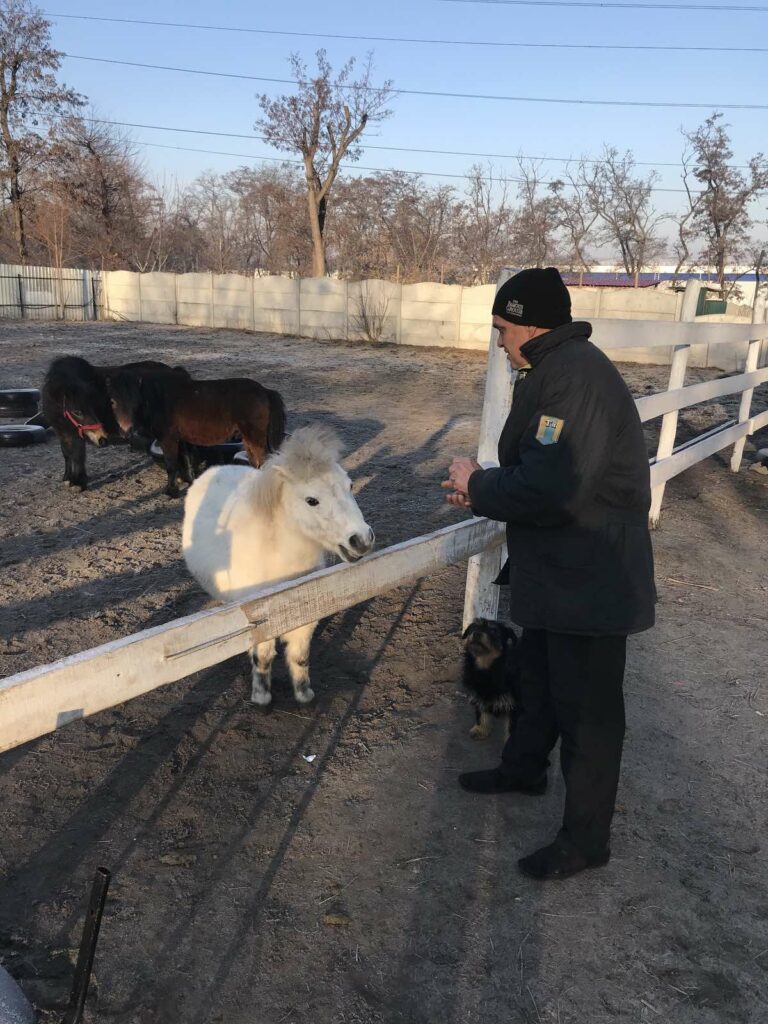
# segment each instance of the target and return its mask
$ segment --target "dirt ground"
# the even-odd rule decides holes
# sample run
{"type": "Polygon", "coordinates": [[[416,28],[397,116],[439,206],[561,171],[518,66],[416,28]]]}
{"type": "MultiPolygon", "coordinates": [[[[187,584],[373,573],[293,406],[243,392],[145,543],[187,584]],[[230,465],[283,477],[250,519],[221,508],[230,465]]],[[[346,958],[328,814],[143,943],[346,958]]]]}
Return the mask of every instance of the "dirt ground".
{"type": "MultiPolygon", "coordinates": [[[[768,884],[766,818],[768,477],[728,471],[727,451],[671,482],[655,544],[660,597],[657,629],[631,640],[627,678],[628,731],[610,865],[549,887],[526,880],[516,872],[516,859],[554,836],[564,792],[556,769],[546,797],[472,797],[456,787],[458,771],[496,764],[501,734],[482,744],[468,737],[472,714],[458,689],[463,566],[328,619],[317,634],[311,663],[318,700],[308,708],[295,706],[283,667],[278,670],[274,711],[266,716],[248,703],[247,659],[238,658],[0,756],[0,958],[49,1021],[61,1019],[91,873],[101,864],[113,872],[86,1020],[122,1024],[599,1024],[616,1021],[680,1024],[763,1024],[768,1018],[768,884]]],[[[197,375],[249,374],[284,392],[292,426],[320,419],[337,425],[347,445],[361,505],[383,546],[454,522],[461,515],[443,504],[438,484],[451,455],[475,450],[485,363],[482,353],[354,345],[229,332],[123,324],[6,324],[0,325],[0,386],[39,385],[50,358],[71,351],[105,363],[151,356],[185,364],[197,375]]],[[[186,574],[179,550],[181,503],[164,497],[162,470],[125,446],[88,452],[93,488],[81,496],[64,490],[56,441],[33,449],[0,449],[0,675],[11,674],[200,609],[208,602],[186,574]]],[[[684,416],[681,436],[734,415],[731,400],[684,416]]],[[[662,388],[668,369],[624,367],[636,395],[662,388]]],[[[754,408],[768,406],[764,387],[754,408]]]]}

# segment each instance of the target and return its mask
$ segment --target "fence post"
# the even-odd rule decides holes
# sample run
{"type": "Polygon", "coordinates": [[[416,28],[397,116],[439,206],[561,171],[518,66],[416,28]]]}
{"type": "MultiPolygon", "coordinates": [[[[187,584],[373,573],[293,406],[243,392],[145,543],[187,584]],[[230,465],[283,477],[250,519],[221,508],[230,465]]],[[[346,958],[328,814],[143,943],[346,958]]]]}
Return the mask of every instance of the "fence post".
{"type": "Polygon", "coordinates": [[[25,311],[23,291],[23,285],[22,274],[17,274],[18,286],[19,301],[20,313],[20,318],[25,320],[25,311]]]}
{"type": "MultiPolygon", "coordinates": [[[[744,372],[748,373],[757,369],[759,356],[762,345],[762,340],[749,340],[744,372]]],[[[747,421],[750,417],[752,399],[754,388],[749,388],[742,393],[739,412],[739,424],[747,421]]],[[[746,442],[746,435],[736,441],[731,459],[731,469],[735,474],[739,471],[746,442]]],[[[757,296],[752,311],[752,324],[764,323],[767,308],[757,296]]]]}
{"type": "Polygon", "coordinates": [[[212,329],[215,325],[214,317],[215,315],[214,300],[215,285],[214,278],[214,273],[212,270],[211,273],[210,305],[210,325],[212,329]]]}
{"type": "MultiPolygon", "coordinates": [[[[678,410],[664,414],[662,422],[656,457],[657,462],[671,455],[674,448],[678,419],[678,410]]],[[[683,387],[691,345],[674,345],[667,391],[675,390],[683,387]]],[[[680,316],[681,321],[691,322],[695,320],[701,284],[698,280],[690,279],[686,284],[680,316]]],[[[650,523],[652,530],[658,527],[665,486],[661,484],[653,489],[650,512],[650,523]]]]}
{"type": "Polygon", "coordinates": [[[86,270],[81,270],[81,287],[82,309],[82,321],[90,320],[89,309],[91,301],[91,294],[92,290],[89,286],[90,272],[86,270]]]}
{"type": "Polygon", "coordinates": [[[142,273],[138,271],[137,276],[138,295],[139,303],[139,322],[143,322],[143,312],[142,289],[141,281],[142,279],[142,273]]]}
{"type": "MultiPolygon", "coordinates": [[[[496,345],[495,329],[491,328],[484,398],[481,420],[478,453],[478,461],[484,465],[497,465],[497,454],[498,440],[511,406],[514,379],[505,352],[496,345]]],[[[463,621],[463,629],[476,617],[496,618],[498,613],[499,593],[493,582],[499,572],[506,548],[502,545],[470,557],[468,564],[463,621]]],[[[511,276],[511,272],[503,269],[497,281],[497,291],[511,276]]]]}

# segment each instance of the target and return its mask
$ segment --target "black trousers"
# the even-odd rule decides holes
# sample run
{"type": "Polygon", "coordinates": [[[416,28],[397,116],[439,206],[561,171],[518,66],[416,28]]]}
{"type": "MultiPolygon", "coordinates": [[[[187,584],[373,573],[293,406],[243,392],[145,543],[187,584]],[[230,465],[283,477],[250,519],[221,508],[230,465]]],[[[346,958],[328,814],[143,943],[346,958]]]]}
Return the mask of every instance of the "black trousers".
{"type": "Polygon", "coordinates": [[[549,764],[548,756],[559,737],[561,741],[561,767],[567,792],[561,837],[587,855],[601,852],[608,843],[617,790],[625,725],[623,686],[627,636],[594,637],[558,633],[542,630],[524,630],[520,643],[521,671],[515,707],[510,724],[510,735],[502,754],[502,769],[523,782],[539,780],[549,764]]]}

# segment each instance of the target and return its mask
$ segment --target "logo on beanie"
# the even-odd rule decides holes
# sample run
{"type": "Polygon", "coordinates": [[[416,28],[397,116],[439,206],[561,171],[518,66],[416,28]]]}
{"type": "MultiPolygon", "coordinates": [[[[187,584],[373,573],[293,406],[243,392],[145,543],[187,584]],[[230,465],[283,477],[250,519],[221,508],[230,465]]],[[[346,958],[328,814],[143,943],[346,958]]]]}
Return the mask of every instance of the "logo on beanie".
{"type": "Polygon", "coordinates": [[[523,305],[516,300],[507,301],[506,308],[507,314],[517,317],[521,317],[523,314],[523,305]]]}

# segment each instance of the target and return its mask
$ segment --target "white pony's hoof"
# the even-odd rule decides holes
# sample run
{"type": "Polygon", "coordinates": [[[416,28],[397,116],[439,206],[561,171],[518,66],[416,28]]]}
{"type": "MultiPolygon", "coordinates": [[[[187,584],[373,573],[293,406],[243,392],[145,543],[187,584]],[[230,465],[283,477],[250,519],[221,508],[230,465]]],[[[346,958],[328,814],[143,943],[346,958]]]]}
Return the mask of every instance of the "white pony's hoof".
{"type": "Polygon", "coordinates": [[[261,707],[266,707],[270,705],[272,701],[272,696],[271,692],[258,691],[254,690],[251,695],[251,702],[261,707]]]}
{"type": "Polygon", "coordinates": [[[298,691],[295,691],[295,697],[298,703],[303,704],[307,704],[313,701],[315,697],[315,694],[311,687],[307,686],[298,691]]]}

